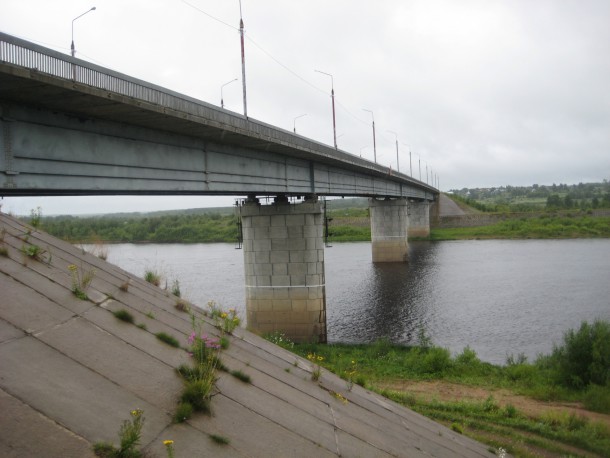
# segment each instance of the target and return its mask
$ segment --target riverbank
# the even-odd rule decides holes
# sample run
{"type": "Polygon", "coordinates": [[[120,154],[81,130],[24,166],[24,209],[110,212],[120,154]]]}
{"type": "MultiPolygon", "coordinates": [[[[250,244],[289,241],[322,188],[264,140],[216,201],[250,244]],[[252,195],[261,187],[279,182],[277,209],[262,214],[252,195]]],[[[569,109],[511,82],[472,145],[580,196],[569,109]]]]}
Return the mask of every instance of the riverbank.
{"type": "Polygon", "coordinates": [[[329,345],[293,344],[275,334],[270,339],[301,356],[307,357],[324,369],[334,372],[343,378],[348,389],[355,384],[360,384],[439,422],[443,423],[455,431],[486,443],[495,450],[502,448],[515,456],[558,456],[610,456],[610,386],[601,387],[594,385],[579,389],[558,383],[553,361],[559,357],[554,354],[529,363],[521,357],[510,357],[504,366],[481,362],[468,346],[462,353],[452,357],[446,349],[432,346],[423,338],[424,345],[419,347],[396,346],[382,340],[370,345],[329,345]]]}

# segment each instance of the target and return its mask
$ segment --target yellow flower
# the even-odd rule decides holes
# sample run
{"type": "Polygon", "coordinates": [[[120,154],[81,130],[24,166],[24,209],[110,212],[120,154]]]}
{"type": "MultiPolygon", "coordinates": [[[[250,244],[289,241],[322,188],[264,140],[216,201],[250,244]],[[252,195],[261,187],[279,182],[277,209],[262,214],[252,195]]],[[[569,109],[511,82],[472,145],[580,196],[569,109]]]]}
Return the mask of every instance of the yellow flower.
{"type": "Polygon", "coordinates": [[[220,314],[220,317],[224,319],[225,318],[228,316],[227,313],[223,312],[220,314]]]}
{"type": "Polygon", "coordinates": [[[320,361],[324,360],[324,357],[320,356],[317,356],[317,360],[320,361]]]}
{"type": "Polygon", "coordinates": [[[174,441],[172,440],[164,440],[163,443],[165,446],[169,446],[173,445],[174,441]]]}
{"type": "Polygon", "coordinates": [[[134,417],[138,417],[144,412],[140,409],[136,409],[131,411],[131,415],[134,417]]]}
{"type": "Polygon", "coordinates": [[[75,272],[78,269],[76,265],[72,264],[68,266],[68,268],[71,272],[75,272]]]}

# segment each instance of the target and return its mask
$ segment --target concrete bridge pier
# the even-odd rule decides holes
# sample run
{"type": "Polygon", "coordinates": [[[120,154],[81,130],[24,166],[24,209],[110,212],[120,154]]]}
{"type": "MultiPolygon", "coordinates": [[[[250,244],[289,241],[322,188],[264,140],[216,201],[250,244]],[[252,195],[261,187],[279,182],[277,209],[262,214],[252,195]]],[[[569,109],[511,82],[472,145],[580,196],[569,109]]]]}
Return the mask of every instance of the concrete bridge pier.
{"type": "Polygon", "coordinates": [[[401,197],[392,199],[388,198],[381,200],[370,198],[369,202],[371,227],[372,257],[373,262],[406,262],[408,255],[408,242],[407,238],[408,220],[408,203],[406,197],[401,197]]]}
{"type": "Polygon", "coordinates": [[[410,237],[428,237],[430,234],[430,203],[426,200],[421,200],[421,201],[410,199],[408,205],[408,233],[410,237]]]}
{"type": "Polygon", "coordinates": [[[290,204],[285,196],[278,196],[272,205],[262,205],[254,196],[250,196],[240,210],[242,219],[246,293],[247,326],[250,330],[262,334],[281,330],[289,339],[298,342],[326,342],[326,312],[323,225],[322,207],[315,196],[307,198],[303,203],[290,204]]]}

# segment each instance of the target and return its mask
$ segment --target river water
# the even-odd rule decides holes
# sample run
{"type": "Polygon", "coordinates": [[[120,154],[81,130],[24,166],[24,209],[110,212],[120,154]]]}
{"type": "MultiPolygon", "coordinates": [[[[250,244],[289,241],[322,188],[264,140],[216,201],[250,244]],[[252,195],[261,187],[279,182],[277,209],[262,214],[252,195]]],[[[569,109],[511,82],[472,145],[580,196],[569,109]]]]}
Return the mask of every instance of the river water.
{"type": "MultiPolygon", "coordinates": [[[[610,240],[562,240],[411,242],[408,264],[372,264],[370,243],[342,243],[325,250],[328,338],[330,342],[366,343],[385,337],[396,343],[415,344],[420,328],[437,344],[459,354],[468,344],[482,360],[503,364],[507,355],[524,353],[531,361],[540,353],[549,353],[567,329],[578,327],[583,320],[610,319],[610,240]]],[[[171,287],[172,279],[179,279],[183,297],[202,307],[212,299],[225,308],[235,308],[245,318],[243,252],[230,244],[120,244],[109,246],[109,261],[141,277],[147,268],[161,271],[171,287]]]]}

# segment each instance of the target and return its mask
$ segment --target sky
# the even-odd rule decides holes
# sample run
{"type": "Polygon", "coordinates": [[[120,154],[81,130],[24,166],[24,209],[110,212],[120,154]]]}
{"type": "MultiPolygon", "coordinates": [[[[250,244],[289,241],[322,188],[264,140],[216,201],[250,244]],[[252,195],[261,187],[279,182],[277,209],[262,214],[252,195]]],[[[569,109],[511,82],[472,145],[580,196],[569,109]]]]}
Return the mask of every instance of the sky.
{"type": "MultiPolygon", "coordinates": [[[[333,146],[331,82],[335,92],[338,148],[374,160],[372,121],[376,122],[377,162],[397,168],[396,141],[400,171],[414,176],[425,181],[437,181],[441,190],[512,185],[595,182],[610,178],[610,6],[608,0],[290,0],[241,0],[241,12],[245,26],[245,51],[248,116],[333,146]]],[[[240,2],[233,0],[0,0],[0,31],[70,54],[72,23],[77,57],[219,106],[222,93],[226,109],[243,114],[239,26],[240,2]],[[72,21],[95,5],[96,9],[72,21]]],[[[234,197],[107,197],[7,198],[0,201],[3,211],[23,215],[40,206],[44,215],[142,211],[232,205],[234,197]]]]}

